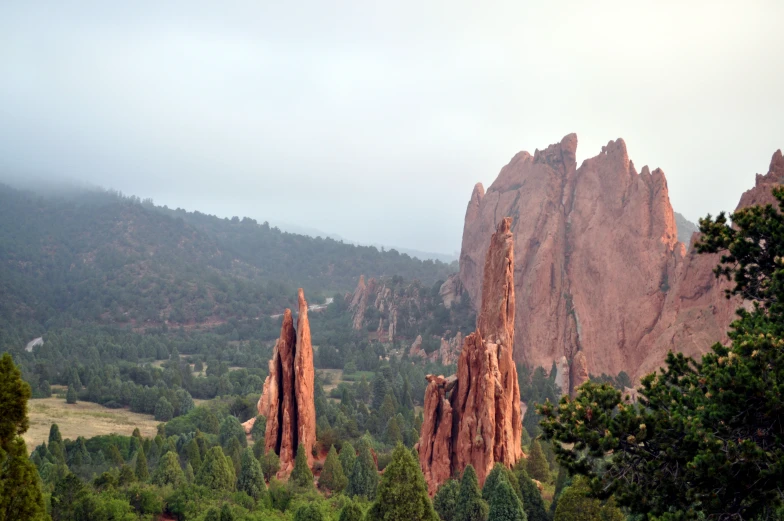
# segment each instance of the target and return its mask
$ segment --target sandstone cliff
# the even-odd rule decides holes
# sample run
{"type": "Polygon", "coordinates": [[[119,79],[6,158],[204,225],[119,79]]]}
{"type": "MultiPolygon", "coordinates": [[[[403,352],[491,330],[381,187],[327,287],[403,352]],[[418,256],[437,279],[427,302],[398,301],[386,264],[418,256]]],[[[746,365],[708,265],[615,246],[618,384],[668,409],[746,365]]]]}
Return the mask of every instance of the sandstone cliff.
{"type": "MultiPolygon", "coordinates": [[[[258,412],[267,418],[265,437],[265,451],[274,450],[280,457],[282,475],[293,469],[298,444],[303,444],[308,456],[308,463],[312,466],[313,459],[311,450],[316,441],[316,421],[314,395],[314,377],[313,354],[308,316],[308,307],[301,287],[298,293],[298,311],[297,326],[295,331],[291,309],[286,309],[283,316],[280,336],[274,348],[273,355],[269,363],[269,374],[264,383],[262,395],[258,403],[258,412]]],[[[253,420],[245,423],[247,431],[253,426],[253,420]]]]}
{"type": "MultiPolygon", "coordinates": [[[[555,361],[564,371],[558,378],[565,391],[572,391],[590,374],[617,374],[622,370],[637,378],[661,364],[668,349],[680,349],[693,356],[706,352],[712,343],[726,339],[725,333],[739,302],[725,300],[723,289],[711,272],[718,259],[714,256],[698,255],[679,242],[664,172],[643,167],[639,173],[629,158],[623,140],[610,141],[597,156],[576,165],[577,137],[572,133],[558,143],[533,154],[519,152],[502,171],[486,192],[481,184],[475,186],[467,206],[460,263],[460,280],[477,309],[483,294],[480,270],[487,250],[488,236],[499,216],[510,215],[515,246],[515,288],[516,294],[515,357],[518,362],[549,368],[555,361]]],[[[740,206],[770,200],[770,187],[781,181],[784,160],[776,153],[769,174],[757,177],[757,187],[743,195],[740,206]]]]}
{"type": "Polygon", "coordinates": [[[470,464],[475,468],[481,486],[496,461],[511,466],[524,455],[521,448],[522,420],[517,373],[513,358],[514,351],[513,344],[515,325],[514,255],[510,218],[503,218],[491,238],[484,264],[483,291],[476,331],[466,337],[458,362],[458,375],[447,378],[429,375],[425,398],[423,423],[418,446],[421,466],[431,494],[436,492],[438,485],[470,464]]]}

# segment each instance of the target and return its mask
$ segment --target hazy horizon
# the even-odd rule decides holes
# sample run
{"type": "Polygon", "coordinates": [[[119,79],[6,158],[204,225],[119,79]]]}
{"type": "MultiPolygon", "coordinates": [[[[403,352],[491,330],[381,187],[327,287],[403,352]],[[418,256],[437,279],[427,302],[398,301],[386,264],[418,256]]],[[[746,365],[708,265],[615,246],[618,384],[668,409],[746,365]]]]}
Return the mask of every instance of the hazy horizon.
{"type": "Polygon", "coordinates": [[[363,244],[379,244],[449,254],[459,249],[466,204],[476,181],[489,187],[502,167],[520,150],[542,149],[574,131],[579,136],[578,162],[597,154],[608,141],[622,137],[636,166],[661,167],[667,176],[673,208],[693,221],[707,213],[732,210],[757,173],[765,173],[773,151],[784,146],[784,73],[778,65],[784,37],[778,27],[784,4],[769,2],[742,6],[726,3],[662,3],[646,7],[622,2],[526,4],[502,1],[490,7],[467,2],[404,2],[393,5],[343,4],[260,5],[254,1],[223,4],[193,2],[110,4],[85,2],[33,2],[0,6],[0,170],[7,175],[69,179],[154,199],[156,204],[230,217],[235,215],[319,230],[363,244]]]}

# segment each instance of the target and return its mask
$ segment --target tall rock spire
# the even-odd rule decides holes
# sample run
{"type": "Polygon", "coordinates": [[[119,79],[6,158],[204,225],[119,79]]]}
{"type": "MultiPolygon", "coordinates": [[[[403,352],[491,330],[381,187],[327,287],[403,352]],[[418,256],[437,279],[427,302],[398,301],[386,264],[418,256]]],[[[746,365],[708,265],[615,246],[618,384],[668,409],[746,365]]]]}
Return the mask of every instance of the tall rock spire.
{"type": "MultiPolygon", "coordinates": [[[[280,335],[275,345],[272,358],[269,362],[269,374],[264,383],[262,395],[257,405],[259,414],[266,417],[265,451],[273,450],[280,457],[282,474],[288,472],[293,468],[298,445],[302,444],[307,452],[308,463],[312,464],[313,457],[311,451],[316,441],[316,425],[314,395],[314,377],[313,354],[307,311],[307,304],[301,287],[298,292],[298,314],[296,331],[290,308],[286,309],[283,315],[280,335]]],[[[253,420],[245,423],[246,431],[252,427],[253,420]]]]}
{"type": "Polygon", "coordinates": [[[511,218],[503,218],[491,238],[484,266],[482,308],[477,320],[477,330],[466,337],[458,363],[458,375],[447,378],[429,375],[425,398],[424,420],[419,441],[420,464],[432,495],[436,492],[438,485],[470,464],[475,468],[481,486],[496,461],[510,467],[523,456],[521,445],[522,421],[517,373],[513,358],[514,318],[514,263],[511,218]]]}

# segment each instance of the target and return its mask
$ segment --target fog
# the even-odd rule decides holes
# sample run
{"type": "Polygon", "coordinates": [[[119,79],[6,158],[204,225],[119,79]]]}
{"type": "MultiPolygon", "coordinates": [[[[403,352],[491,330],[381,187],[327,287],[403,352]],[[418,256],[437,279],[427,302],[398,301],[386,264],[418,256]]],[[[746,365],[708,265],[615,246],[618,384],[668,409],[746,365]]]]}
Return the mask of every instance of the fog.
{"type": "Polygon", "coordinates": [[[353,241],[450,253],[459,249],[466,203],[477,180],[489,185],[515,152],[545,147],[571,132],[579,134],[578,162],[597,153],[607,141],[623,136],[636,166],[661,167],[667,175],[673,207],[690,219],[734,207],[742,191],[753,185],[755,173],[765,173],[772,153],[784,145],[783,3],[677,2],[340,2],[30,2],[0,4],[0,175],[73,180],[155,199],[156,203],[226,216],[237,215],[326,231],[353,241]]]}

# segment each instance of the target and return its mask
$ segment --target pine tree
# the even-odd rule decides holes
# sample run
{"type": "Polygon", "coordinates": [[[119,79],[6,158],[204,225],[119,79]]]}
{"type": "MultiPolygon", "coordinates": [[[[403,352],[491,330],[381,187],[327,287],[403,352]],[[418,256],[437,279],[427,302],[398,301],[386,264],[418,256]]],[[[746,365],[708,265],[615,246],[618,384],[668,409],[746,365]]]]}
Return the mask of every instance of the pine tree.
{"type": "Polygon", "coordinates": [[[402,443],[402,434],[396,417],[394,416],[387,422],[385,434],[386,434],[387,443],[393,444],[402,443]]]}
{"type": "Polygon", "coordinates": [[[363,521],[363,512],[359,505],[354,502],[349,500],[349,501],[343,508],[340,513],[339,520],[337,521],[363,521]]]}
{"type": "Polygon", "coordinates": [[[520,496],[517,479],[510,469],[509,469],[500,463],[496,463],[491,470],[486,479],[482,491],[482,498],[490,505],[492,505],[493,498],[498,489],[499,484],[503,481],[507,481],[512,486],[512,490],[520,496]]]}
{"type": "Polygon", "coordinates": [[[118,448],[115,444],[111,444],[109,448],[109,457],[112,462],[115,466],[120,466],[124,464],[124,459],[121,454],[118,448]]]}
{"type": "Polygon", "coordinates": [[[525,466],[524,460],[521,460],[513,469],[518,485],[525,512],[529,521],[549,521],[549,517],[541,494],[533,481],[528,475],[525,466]]]}
{"type": "Polygon", "coordinates": [[[273,451],[269,449],[260,459],[260,464],[265,478],[268,482],[274,477],[280,469],[280,460],[278,455],[273,451]]]}
{"type": "Polygon", "coordinates": [[[439,521],[429,497],[423,474],[410,452],[402,444],[398,444],[393,452],[391,462],[386,467],[377,491],[377,496],[366,517],[367,521],[381,521],[391,519],[397,519],[415,521],[439,521]]]}
{"type": "Polygon", "coordinates": [[[550,469],[540,443],[538,439],[534,439],[531,444],[530,453],[528,456],[527,465],[527,472],[532,478],[542,482],[550,482],[550,469]]]}
{"type": "Polygon", "coordinates": [[[459,496],[460,486],[459,482],[453,479],[449,479],[440,486],[433,500],[433,506],[442,521],[455,521],[457,514],[457,505],[459,496]]]}
{"type": "Polygon", "coordinates": [[[521,501],[506,478],[506,474],[500,473],[500,478],[492,494],[492,501],[490,505],[488,521],[528,521],[521,501]]]}
{"type": "Polygon", "coordinates": [[[346,490],[348,495],[352,497],[357,496],[362,496],[369,500],[375,499],[376,491],[378,484],[378,471],[377,466],[370,451],[369,445],[365,442],[360,444],[359,454],[355,461],[349,480],[348,486],[346,490]]]}
{"type": "Polygon", "coordinates": [[[136,476],[133,470],[129,465],[124,464],[120,467],[120,471],[118,479],[118,484],[121,486],[125,486],[136,481],[136,476]]]}
{"type": "Polygon", "coordinates": [[[196,476],[196,484],[208,487],[214,490],[222,490],[229,491],[234,490],[235,482],[235,476],[232,461],[223,454],[222,448],[217,446],[210,449],[206,455],[199,471],[196,476]]]}
{"type": "Polygon", "coordinates": [[[154,409],[154,417],[156,421],[160,421],[164,422],[168,421],[172,419],[174,413],[174,409],[172,405],[166,398],[162,396],[157,402],[154,409]]]}
{"type": "Polygon", "coordinates": [[[313,488],[313,475],[308,465],[307,457],[307,453],[304,445],[300,444],[297,449],[297,453],[295,459],[294,467],[289,478],[289,483],[300,489],[309,489],[313,488]]]}
{"type": "Polygon", "coordinates": [[[195,478],[194,471],[192,466],[189,461],[186,465],[184,475],[185,473],[185,478],[187,483],[190,484],[194,482],[195,478]]]}
{"type": "Polygon", "coordinates": [[[259,414],[256,419],[251,430],[251,436],[255,443],[261,443],[262,447],[264,444],[265,435],[266,427],[266,417],[259,414]]]}
{"type": "Polygon", "coordinates": [[[69,385],[66,396],[66,403],[71,404],[76,404],[77,402],[77,395],[76,390],[75,390],[73,385],[69,385]]]}
{"type": "Polygon", "coordinates": [[[161,486],[170,485],[175,488],[186,482],[185,476],[180,466],[179,459],[175,452],[167,452],[161,459],[158,466],[152,476],[152,483],[161,486]]]}
{"type": "Polygon", "coordinates": [[[220,516],[220,521],[235,521],[235,517],[227,503],[224,503],[221,509],[220,516]]]}
{"type": "Polygon", "coordinates": [[[460,484],[460,491],[457,506],[457,512],[455,521],[487,521],[489,510],[487,502],[482,499],[477,476],[473,466],[467,465],[462,476],[460,484]]]}
{"type": "Polygon", "coordinates": [[[243,452],[241,458],[241,469],[237,481],[237,490],[242,491],[246,493],[255,500],[260,500],[266,491],[266,487],[260,463],[254,456],[250,448],[246,448],[243,452]]]}
{"type": "Polygon", "coordinates": [[[338,454],[333,444],[328,454],[322,471],[319,478],[319,488],[325,489],[335,493],[341,492],[348,484],[348,479],[343,472],[341,464],[339,460],[338,454]]]}
{"type": "Polygon", "coordinates": [[[136,461],[135,473],[136,477],[139,481],[144,482],[149,478],[149,475],[147,461],[144,451],[141,446],[137,452],[136,461]]]}
{"type": "Polygon", "coordinates": [[[232,462],[234,469],[236,475],[238,475],[241,467],[241,456],[242,450],[239,443],[236,438],[230,438],[228,445],[224,450],[224,452],[228,458],[229,457],[232,462]]]}
{"type": "Polygon", "coordinates": [[[232,438],[237,439],[241,448],[247,447],[247,438],[244,429],[236,417],[229,415],[220,423],[219,434],[219,442],[222,447],[227,447],[232,438]]]}
{"type": "Polygon", "coordinates": [[[51,424],[50,429],[48,441],[49,445],[53,442],[57,442],[62,443],[62,437],[59,428],[58,424],[51,424]]]}
{"type": "Polygon", "coordinates": [[[339,459],[345,476],[350,476],[353,470],[354,465],[356,458],[356,450],[350,442],[344,442],[339,455],[339,459]]]}
{"type": "Polygon", "coordinates": [[[14,364],[10,354],[4,353],[0,359],[0,425],[0,520],[39,521],[47,518],[40,486],[40,481],[36,467],[29,459],[25,443],[21,435],[27,431],[29,424],[27,416],[27,402],[31,395],[30,386],[22,380],[21,372],[14,364]]]}
{"type": "Polygon", "coordinates": [[[190,463],[194,471],[198,472],[202,462],[201,454],[197,440],[193,437],[185,446],[184,452],[186,460],[190,463]]]}

